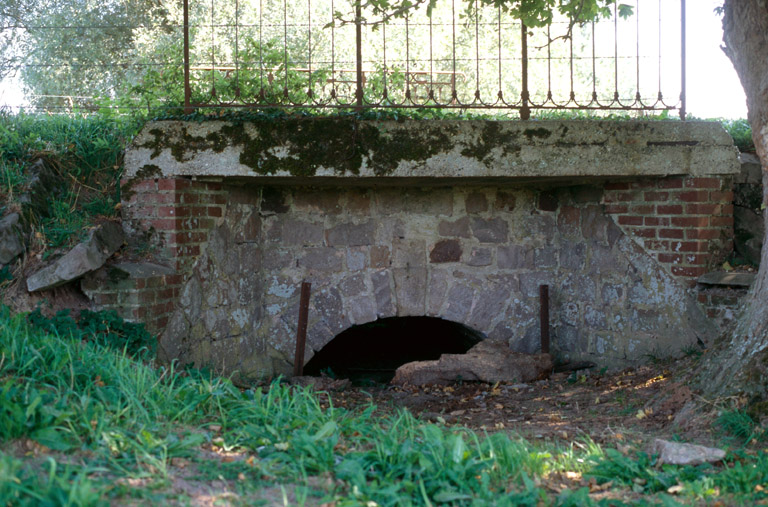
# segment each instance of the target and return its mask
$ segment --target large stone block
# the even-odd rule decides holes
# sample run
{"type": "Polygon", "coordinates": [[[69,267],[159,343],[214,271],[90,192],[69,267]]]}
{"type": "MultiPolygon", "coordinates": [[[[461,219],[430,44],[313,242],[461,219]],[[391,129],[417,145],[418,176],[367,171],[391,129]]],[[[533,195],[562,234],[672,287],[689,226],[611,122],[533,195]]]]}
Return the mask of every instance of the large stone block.
{"type": "Polygon", "coordinates": [[[396,299],[397,316],[423,316],[425,312],[427,272],[426,268],[417,268],[413,269],[405,268],[393,268],[396,299]]]}
{"type": "Polygon", "coordinates": [[[339,224],[326,231],[325,235],[327,246],[364,246],[374,244],[374,223],[370,221],[361,224],[347,223],[339,224]]]}
{"type": "Polygon", "coordinates": [[[328,247],[315,247],[305,249],[302,256],[299,258],[298,265],[309,270],[339,272],[343,267],[344,251],[328,247]]]}
{"type": "Polygon", "coordinates": [[[507,241],[508,237],[508,224],[503,218],[498,217],[490,219],[474,218],[471,221],[471,228],[474,237],[481,242],[488,243],[502,243],[507,241]]]}
{"type": "Polygon", "coordinates": [[[507,246],[499,246],[497,249],[497,266],[501,269],[533,269],[535,265],[534,262],[534,251],[532,247],[528,245],[509,245],[507,246]]]}

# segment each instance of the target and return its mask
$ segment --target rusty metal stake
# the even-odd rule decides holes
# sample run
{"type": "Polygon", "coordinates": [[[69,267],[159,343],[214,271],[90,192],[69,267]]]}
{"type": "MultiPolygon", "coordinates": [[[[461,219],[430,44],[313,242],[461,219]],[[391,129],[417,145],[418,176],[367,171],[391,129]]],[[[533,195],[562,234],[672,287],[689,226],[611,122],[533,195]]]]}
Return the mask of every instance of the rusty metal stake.
{"type": "Polygon", "coordinates": [[[294,363],[294,376],[301,376],[303,372],[306,338],[308,317],[311,283],[307,282],[302,282],[301,289],[299,313],[295,356],[294,363]]]}
{"type": "Polygon", "coordinates": [[[549,285],[540,285],[540,319],[541,341],[541,349],[542,353],[550,353],[550,340],[549,317],[549,285]]]}
{"type": "Polygon", "coordinates": [[[528,52],[527,27],[523,22],[521,25],[521,49],[522,53],[521,57],[522,63],[522,91],[521,93],[522,105],[520,109],[520,120],[529,120],[531,112],[529,101],[530,99],[530,95],[528,86],[528,52]]]}

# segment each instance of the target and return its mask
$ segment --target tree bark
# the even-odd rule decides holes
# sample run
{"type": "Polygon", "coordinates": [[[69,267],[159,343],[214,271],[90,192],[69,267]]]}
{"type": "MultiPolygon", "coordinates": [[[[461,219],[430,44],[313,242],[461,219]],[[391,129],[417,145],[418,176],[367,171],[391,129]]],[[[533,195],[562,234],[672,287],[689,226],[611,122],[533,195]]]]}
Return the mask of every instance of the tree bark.
{"type": "MultiPolygon", "coordinates": [[[[699,382],[705,393],[714,396],[739,393],[745,394],[753,400],[768,400],[768,248],[764,245],[761,256],[761,264],[755,283],[750,292],[746,304],[733,332],[723,336],[704,364],[699,382]]],[[[754,143],[763,168],[764,203],[768,202],[766,190],[768,163],[768,0],[726,0],[724,6],[723,29],[724,51],[732,61],[746,93],[749,120],[752,130],[754,143]]]]}

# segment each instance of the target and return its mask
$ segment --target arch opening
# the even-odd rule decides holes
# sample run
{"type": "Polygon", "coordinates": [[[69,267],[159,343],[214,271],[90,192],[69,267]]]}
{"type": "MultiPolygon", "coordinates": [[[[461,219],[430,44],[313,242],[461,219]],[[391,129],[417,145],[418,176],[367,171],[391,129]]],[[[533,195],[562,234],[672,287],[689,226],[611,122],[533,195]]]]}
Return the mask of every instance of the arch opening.
{"type": "Polygon", "coordinates": [[[384,383],[391,381],[397,368],[408,362],[439,359],[442,354],[461,354],[467,352],[473,345],[486,338],[483,334],[462,324],[434,317],[391,317],[352,327],[340,333],[314,355],[304,368],[305,375],[317,376],[324,373],[336,378],[348,378],[355,384],[384,383]]]}

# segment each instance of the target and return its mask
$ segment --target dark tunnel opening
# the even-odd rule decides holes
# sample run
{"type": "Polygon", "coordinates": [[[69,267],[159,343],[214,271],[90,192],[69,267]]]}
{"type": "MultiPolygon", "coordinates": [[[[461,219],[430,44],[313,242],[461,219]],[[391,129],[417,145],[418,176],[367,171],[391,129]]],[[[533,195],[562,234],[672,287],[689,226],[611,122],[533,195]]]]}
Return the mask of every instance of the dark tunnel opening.
{"type": "Polygon", "coordinates": [[[376,382],[386,383],[392,379],[397,368],[403,364],[414,361],[438,359],[441,354],[449,353],[456,354],[464,353],[484,338],[483,334],[462,324],[432,317],[391,317],[352,327],[339,334],[317,353],[313,357],[304,367],[305,375],[319,376],[323,373],[335,378],[347,378],[358,385],[376,382]]]}

